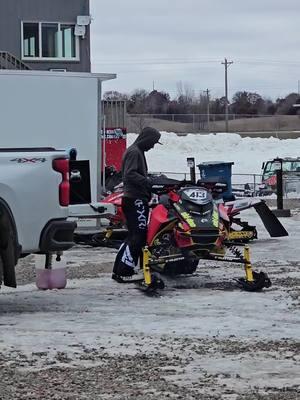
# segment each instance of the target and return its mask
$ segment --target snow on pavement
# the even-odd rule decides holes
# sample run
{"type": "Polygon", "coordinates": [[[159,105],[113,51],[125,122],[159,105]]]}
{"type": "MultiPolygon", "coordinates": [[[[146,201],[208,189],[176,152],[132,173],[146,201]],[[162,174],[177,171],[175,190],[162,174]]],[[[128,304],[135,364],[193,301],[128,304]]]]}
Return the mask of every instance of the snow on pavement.
{"type": "MultiPolygon", "coordinates": [[[[233,278],[244,275],[240,266],[200,262],[197,277],[167,278],[167,287],[160,297],[147,297],[132,285],[120,285],[112,281],[108,272],[84,280],[84,261],[89,264],[89,252],[86,247],[76,247],[68,253],[69,269],[76,268],[77,261],[83,266],[82,279],[70,279],[65,290],[38,291],[33,283],[19,286],[17,290],[6,288],[0,294],[1,325],[0,354],[5,355],[10,354],[15,363],[22,355],[30,360],[25,370],[37,370],[49,365],[78,368],[100,365],[104,353],[110,357],[118,357],[123,354],[134,358],[137,354],[150,354],[157,352],[174,357],[181,357],[184,365],[179,368],[180,378],[177,370],[163,379],[185,389],[189,383],[197,386],[208,373],[216,379],[216,393],[222,394],[224,385],[236,393],[245,392],[255,386],[266,391],[266,384],[274,390],[300,385],[300,381],[295,369],[300,359],[298,350],[300,317],[299,302],[299,283],[300,276],[295,247],[300,237],[299,214],[283,221],[290,234],[288,238],[270,239],[259,222],[257,215],[249,215],[257,225],[262,241],[251,244],[251,251],[257,267],[268,272],[273,284],[271,288],[260,293],[243,292],[234,286],[233,278]],[[91,356],[82,358],[82,352],[88,352],[91,356]]],[[[92,264],[99,263],[108,261],[100,258],[107,254],[112,261],[116,252],[112,250],[93,249],[91,260],[92,264]]],[[[207,393],[208,388],[197,388],[197,393],[207,393]]]]}
{"type": "MultiPolygon", "coordinates": [[[[1,392],[3,400],[14,399],[121,399],[134,398],[138,400],[169,399],[289,400],[295,400],[300,390],[299,365],[300,361],[299,340],[300,312],[300,257],[298,251],[300,239],[300,214],[294,213],[291,218],[280,219],[290,234],[283,238],[270,238],[255,212],[251,210],[241,216],[257,226],[260,239],[250,244],[255,269],[267,271],[273,283],[272,287],[259,293],[244,292],[236,287],[234,279],[243,275],[243,269],[238,265],[200,261],[196,277],[167,278],[167,286],[160,297],[147,297],[132,285],[121,285],[111,280],[110,275],[116,250],[78,246],[66,253],[69,278],[66,290],[39,291],[35,288],[33,267],[30,257],[21,261],[18,272],[21,285],[16,289],[2,288],[0,294],[0,362],[5,390],[1,392]]],[[[186,157],[193,156],[199,161],[234,161],[234,173],[259,173],[262,161],[278,156],[299,156],[300,139],[290,140],[241,138],[237,135],[190,135],[183,137],[162,133],[163,146],[158,146],[147,154],[150,171],[162,171],[187,172],[186,157]]],[[[129,133],[128,142],[132,142],[136,136],[129,133]]]]}

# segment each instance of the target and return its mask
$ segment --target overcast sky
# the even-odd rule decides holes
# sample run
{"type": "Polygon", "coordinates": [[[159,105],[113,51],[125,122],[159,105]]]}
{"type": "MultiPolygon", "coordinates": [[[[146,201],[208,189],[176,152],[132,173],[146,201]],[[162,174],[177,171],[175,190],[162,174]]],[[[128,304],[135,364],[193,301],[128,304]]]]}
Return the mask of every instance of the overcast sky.
{"type": "Polygon", "coordinates": [[[168,91],[172,97],[177,95],[177,85],[180,81],[193,87],[197,95],[208,87],[213,98],[224,95],[224,65],[221,64],[225,57],[233,63],[228,69],[229,98],[238,90],[254,91],[264,96],[274,99],[292,92],[298,92],[300,81],[300,0],[204,0],[90,0],[93,21],[91,28],[92,66],[93,72],[112,72],[118,75],[116,80],[104,83],[103,91],[114,90],[129,93],[138,88],[152,90],[154,84],[155,89],[168,91]]]}

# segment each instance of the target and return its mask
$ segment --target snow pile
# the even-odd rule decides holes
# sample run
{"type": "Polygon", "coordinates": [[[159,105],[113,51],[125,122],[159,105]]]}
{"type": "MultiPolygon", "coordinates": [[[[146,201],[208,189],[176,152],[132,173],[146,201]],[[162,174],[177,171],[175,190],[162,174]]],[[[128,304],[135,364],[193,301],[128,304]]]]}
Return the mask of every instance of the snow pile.
{"type": "MultiPolygon", "coordinates": [[[[196,164],[207,161],[219,161],[234,162],[232,169],[232,174],[260,174],[261,170],[262,162],[278,157],[300,157],[300,138],[281,140],[273,137],[267,138],[243,138],[237,134],[222,133],[205,135],[197,134],[189,134],[186,136],[178,136],[174,133],[161,132],[162,135],[161,140],[163,146],[156,145],[154,150],[150,151],[146,154],[149,170],[153,172],[189,172],[186,161],[187,157],[194,157],[196,164]]],[[[130,133],[127,137],[127,145],[129,146],[136,139],[137,135],[130,133]]]]}

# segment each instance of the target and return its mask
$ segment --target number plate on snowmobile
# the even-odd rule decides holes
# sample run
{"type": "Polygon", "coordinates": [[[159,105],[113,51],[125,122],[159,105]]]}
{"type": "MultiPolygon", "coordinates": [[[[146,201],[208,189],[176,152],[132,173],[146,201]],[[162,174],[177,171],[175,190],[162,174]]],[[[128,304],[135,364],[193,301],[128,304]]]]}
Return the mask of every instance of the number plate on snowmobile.
{"type": "Polygon", "coordinates": [[[189,189],[185,189],[183,192],[190,200],[198,204],[202,204],[207,202],[208,198],[208,193],[207,191],[200,188],[187,188],[189,189]]]}

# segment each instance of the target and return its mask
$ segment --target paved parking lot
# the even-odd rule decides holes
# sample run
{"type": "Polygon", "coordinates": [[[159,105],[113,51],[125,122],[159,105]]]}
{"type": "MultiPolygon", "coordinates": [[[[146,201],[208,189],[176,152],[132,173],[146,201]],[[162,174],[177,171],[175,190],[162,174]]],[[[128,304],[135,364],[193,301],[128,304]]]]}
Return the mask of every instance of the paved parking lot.
{"type": "Polygon", "coordinates": [[[255,215],[249,213],[248,218],[258,225],[260,240],[251,245],[252,258],[257,268],[267,271],[274,285],[261,293],[245,293],[235,286],[234,278],[244,274],[238,265],[215,264],[211,262],[200,262],[196,277],[167,278],[165,291],[158,297],[147,297],[132,285],[120,285],[110,279],[114,250],[97,248],[77,247],[68,252],[68,284],[65,290],[37,291],[34,282],[34,261],[32,256],[23,259],[18,267],[18,280],[20,285],[16,290],[4,288],[0,292],[1,333],[0,340],[1,364],[0,399],[242,399],[276,399],[294,400],[300,397],[300,348],[299,335],[300,313],[300,258],[297,249],[300,237],[300,214],[294,214],[292,218],[282,220],[290,234],[288,238],[270,239],[255,215]]]}

